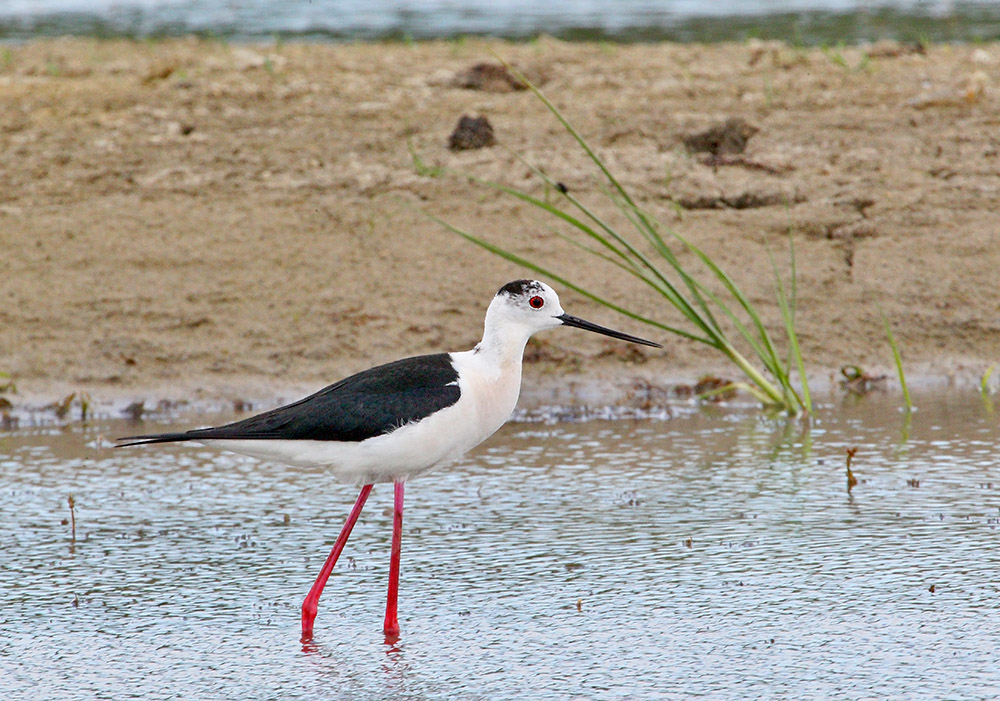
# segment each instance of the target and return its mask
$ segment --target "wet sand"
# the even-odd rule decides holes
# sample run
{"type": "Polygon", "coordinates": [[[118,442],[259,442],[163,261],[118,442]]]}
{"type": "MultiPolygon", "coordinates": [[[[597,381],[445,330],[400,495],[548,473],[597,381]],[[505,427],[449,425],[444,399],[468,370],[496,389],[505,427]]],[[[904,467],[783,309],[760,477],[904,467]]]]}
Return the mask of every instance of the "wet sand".
{"type": "MultiPolygon", "coordinates": [[[[569,44],[546,38],[526,45],[475,41],[405,44],[232,45],[200,40],[136,42],[65,39],[5,47],[0,56],[0,371],[13,377],[19,393],[4,395],[18,407],[85,391],[94,402],[245,399],[260,405],[290,398],[373,364],[405,355],[471,347],[480,336],[483,311],[497,287],[527,272],[464,242],[420,213],[424,210],[545,263],[625,306],[673,325],[684,323],[641,284],[567,246],[551,231],[552,221],[513,199],[454,177],[426,177],[414,168],[411,145],[423,162],[544,192],[513,153],[541,166],[602,213],[614,216],[582,154],[534,96],[497,82],[462,88],[460,74],[498,52],[535,78],[644,206],[718,260],[744,288],[776,334],[782,330],[768,250],[787,276],[789,234],[797,255],[800,338],[810,373],[830,379],[844,363],[889,373],[893,365],[879,310],[891,320],[911,378],[973,382],[1000,357],[1000,298],[997,293],[1000,223],[1000,45],[850,48],[837,53],[778,44],[640,45],[569,44]],[[688,138],[733,117],[750,126],[744,152],[712,156],[688,138]],[[475,150],[449,151],[449,136],[462,114],[487,116],[498,145],[475,150]]],[[[698,345],[632,322],[571,293],[562,294],[569,312],[666,343],[666,351],[639,349],[569,330],[542,335],[528,347],[526,402],[574,396],[553,390],[568,378],[576,388],[694,381],[705,372],[736,376],[723,360],[698,345]]]]}

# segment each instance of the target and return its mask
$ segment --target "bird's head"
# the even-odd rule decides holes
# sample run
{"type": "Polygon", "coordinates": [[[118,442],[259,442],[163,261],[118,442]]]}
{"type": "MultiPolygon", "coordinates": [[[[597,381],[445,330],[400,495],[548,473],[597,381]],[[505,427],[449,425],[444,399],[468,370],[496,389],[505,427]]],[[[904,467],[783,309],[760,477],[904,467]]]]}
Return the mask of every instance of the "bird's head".
{"type": "Polygon", "coordinates": [[[523,279],[510,282],[500,288],[490,305],[487,313],[486,322],[487,327],[516,327],[527,338],[539,331],[564,326],[572,326],[622,340],[654,347],[663,347],[656,343],[597,325],[566,313],[561,306],[557,293],[548,285],[540,281],[523,279]]]}

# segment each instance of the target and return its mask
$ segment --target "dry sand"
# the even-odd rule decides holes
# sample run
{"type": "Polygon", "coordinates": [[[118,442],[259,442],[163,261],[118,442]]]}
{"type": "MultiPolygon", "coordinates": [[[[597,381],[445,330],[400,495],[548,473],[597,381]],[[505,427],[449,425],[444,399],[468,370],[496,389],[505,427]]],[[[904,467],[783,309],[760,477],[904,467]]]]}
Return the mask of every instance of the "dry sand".
{"type": "MultiPolygon", "coordinates": [[[[522,91],[459,88],[454,78],[497,51],[537,80],[646,207],[717,259],[744,287],[776,333],[781,330],[768,249],[786,274],[789,232],[798,255],[800,340],[812,375],[826,379],[850,362],[875,373],[892,368],[879,308],[891,319],[911,377],[975,379],[1000,355],[1000,84],[1000,45],[911,47],[846,48],[842,55],[775,44],[613,46],[542,41],[517,45],[495,42],[241,46],[192,39],[143,43],[61,39],[8,47],[0,52],[0,370],[16,380],[15,406],[86,391],[95,402],[183,398],[272,403],[402,355],[469,347],[479,339],[484,308],[499,285],[526,272],[465,242],[423,216],[418,207],[535,258],[644,314],[675,324],[681,321],[639,283],[562,245],[542,215],[509,198],[453,177],[424,178],[414,170],[408,143],[432,166],[443,166],[543,192],[510,151],[544,167],[578,195],[607,213],[593,170],[536,98],[522,91]],[[757,128],[742,154],[711,160],[684,147],[684,138],[734,116],[757,128]],[[450,152],[447,139],[462,114],[487,116],[499,145],[478,150],[450,152]]],[[[576,331],[549,332],[529,347],[528,401],[555,397],[549,391],[567,377],[580,384],[693,381],[704,371],[734,376],[723,360],[699,346],[638,324],[567,292],[563,304],[576,315],[665,342],[665,352],[634,349],[576,331]]]]}

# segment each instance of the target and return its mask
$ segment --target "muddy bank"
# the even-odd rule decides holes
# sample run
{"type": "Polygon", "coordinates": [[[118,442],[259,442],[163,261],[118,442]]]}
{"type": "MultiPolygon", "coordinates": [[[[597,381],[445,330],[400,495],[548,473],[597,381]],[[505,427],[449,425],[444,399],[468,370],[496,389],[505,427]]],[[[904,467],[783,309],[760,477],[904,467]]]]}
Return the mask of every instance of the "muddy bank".
{"type": "MultiPolygon", "coordinates": [[[[192,39],[162,42],[41,41],[4,48],[0,62],[0,369],[17,383],[13,403],[49,401],[80,390],[98,401],[178,399],[274,401],[308,391],[353,371],[403,355],[469,347],[479,339],[484,308],[499,285],[526,272],[463,242],[420,214],[419,207],[535,258],[647,316],[682,323],[638,283],[563,246],[542,216],[510,198],[446,177],[428,177],[415,169],[410,146],[429,167],[442,166],[542,191],[510,151],[541,165],[580,196],[611,216],[584,158],[534,97],[488,74],[477,83],[471,68],[497,51],[534,76],[646,207],[730,269],[777,333],[781,329],[768,250],[787,274],[788,235],[797,249],[800,339],[812,373],[827,379],[848,362],[875,373],[892,369],[879,309],[890,318],[911,375],[972,381],[996,360],[1000,346],[1000,300],[997,293],[1000,222],[1000,46],[878,46],[831,52],[769,44],[611,46],[546,40],[517,45],[494,42],[239,46],[192,39]],[[449,137],[463,115],[488,117],[496,146],[449,150],[449,137]],[[712,135],[730,119],[733,131],[712,135]]],[[[542,335],[529,348],[525,382],[545,393],[567,375],[588,386],[694,381],[704,372],[733,375],[723,362],[692,342],[667,338],[565,292],[563,303],[572,313],[666,342],[667,350],[653,352],[566,330],[542,335]]]]}

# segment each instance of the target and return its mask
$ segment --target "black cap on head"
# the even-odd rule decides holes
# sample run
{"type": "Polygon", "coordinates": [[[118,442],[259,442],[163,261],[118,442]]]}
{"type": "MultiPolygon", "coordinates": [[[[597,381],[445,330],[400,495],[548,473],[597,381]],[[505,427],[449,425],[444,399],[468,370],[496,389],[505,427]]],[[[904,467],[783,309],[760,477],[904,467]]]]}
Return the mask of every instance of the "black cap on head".
{"type": "Polygon", "coordinates": [[[509,296],[527,295],[542,290],[539,284],[536,280],[521,279],[509,282],[500,288],[497,294],[505,294],[509,296]]]}

